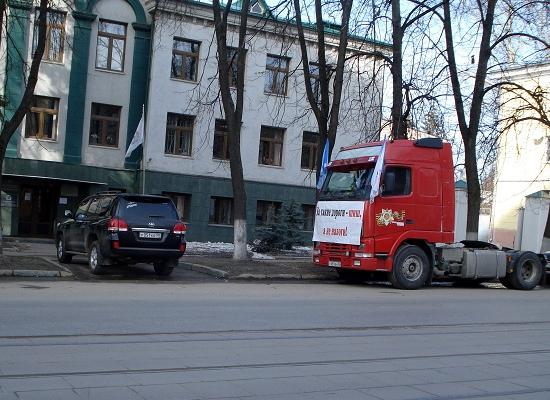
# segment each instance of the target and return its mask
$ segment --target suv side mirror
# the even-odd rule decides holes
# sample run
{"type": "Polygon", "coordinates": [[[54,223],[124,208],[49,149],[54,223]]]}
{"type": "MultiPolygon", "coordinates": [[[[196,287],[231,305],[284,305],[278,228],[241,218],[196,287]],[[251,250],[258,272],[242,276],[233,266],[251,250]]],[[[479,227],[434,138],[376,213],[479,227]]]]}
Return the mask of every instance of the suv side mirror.
{"type": "Polygon", "coordinates": [[[72,212],[69,210],[65,210],[64,212],[64,216],[68,218],[71,218],[72,216],[72,212]]]}

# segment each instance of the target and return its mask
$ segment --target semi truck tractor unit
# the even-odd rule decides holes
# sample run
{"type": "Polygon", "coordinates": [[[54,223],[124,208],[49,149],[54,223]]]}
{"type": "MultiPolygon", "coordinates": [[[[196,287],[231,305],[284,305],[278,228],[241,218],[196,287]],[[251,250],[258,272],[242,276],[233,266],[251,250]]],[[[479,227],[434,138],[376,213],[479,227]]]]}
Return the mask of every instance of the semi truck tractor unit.
{"type": "Polygon", "coordinates": [[[542,255],[531,252],[499,248],[493,244],[475,241],[454,242],[455,213],[454,176],[451,145],[435,137],[416,140],[399,140],[368,143],[342,148],[327,167],[326,177],[322,185],[317,203],[313,239],[316,244],[313,254],[313,262],[320,266],[333,267],[344,280],[361,280],[368,275],[386,275],[394,287],[402,289],[417,289],[437,279],[477,282],[499,279],[505,287],[530,291],[544,279],[546,260],[542,255]]]}

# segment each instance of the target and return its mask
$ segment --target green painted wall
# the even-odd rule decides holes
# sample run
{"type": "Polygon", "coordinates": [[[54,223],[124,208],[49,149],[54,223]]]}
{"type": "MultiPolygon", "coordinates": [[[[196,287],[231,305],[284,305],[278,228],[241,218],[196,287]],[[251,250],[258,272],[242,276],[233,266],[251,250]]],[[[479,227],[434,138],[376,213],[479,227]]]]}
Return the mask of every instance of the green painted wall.
{"type": "Polygon", "coordinates": [[[75,22],[72,50],[73,52],[72,57],[70,77],[66,129],[64,151],[64,162],[71,164],[80,164],[82,147],[84,114],[86,99],[86,92],[91,30],[91,25],[97,15],[75,11],[74,10],[73,15],[75,22]]]}
{"type": "MultiPolygon", "coordinates": [[[[232,226],[209,225],[210,196],[232,197],[231,181],[227,179],[147,171],[146,176],[146,192],[154,194],[165,192],[185,193],[191,195],[191,204],[187,238],[192,241],[233,242],[233,230],[232,226]]],[[[315,189],[296,186],[272,184],[246,181],[247,203],[248,237],[250,242],[254,239],[256,210],[256,204],[258,200],[274,201],[287,203],[292,200],[300,204],[315,204],[315,189]]],[[[311,240],[312,232],[304,232],[304,240],[311,240]]]]}
{"type": "MultiPolygon", "coordinates": [[[[25,86],[26,63],[24,62],[27,58],[27,34],[29,30],[30,18],[30,13],[32,2],[28,0],[12,0],[7,2],[10,10],[7,19],[7,29],[10,40],[7,41],[6,58],[6,70],[5,93],[7,104],[4,110],[4,116],[7,121],[13,116],[21,101],[25,86]]],[[[17,149],[20,136],[20,128],[18,128],[9,142],[6,151],[6,157],[17,157],[18,153],[17,149]]]]}
{"type": "MultiPolygon", "coordinates": [[[[135,33],[132,73],[130,95],[126,149],[127,149],[133,137],[142,115],[142,109],[146,102],[148,86],[149,60],[150,58],[150,26],[139,23],[132,23],[135,33]]],[[[135,169],[139,167],[139,160],[141,156],[141,150],[136,149],[129,158],[125,160],[125,167],[135,169]]]]}
{"type": "Polygon", "coordinates": [[[42,177],[60,179],[72,181],[82,181],[103,183],[109,186],[128,190],[132,192],[136,175],[133,171],[112,169],[81,165],[73,165],[66,163],[47,161],[23,159],[18,158],[16,159],[5,159],[4,172],[7,175],[17,175],[33,177],[42,177]]]}

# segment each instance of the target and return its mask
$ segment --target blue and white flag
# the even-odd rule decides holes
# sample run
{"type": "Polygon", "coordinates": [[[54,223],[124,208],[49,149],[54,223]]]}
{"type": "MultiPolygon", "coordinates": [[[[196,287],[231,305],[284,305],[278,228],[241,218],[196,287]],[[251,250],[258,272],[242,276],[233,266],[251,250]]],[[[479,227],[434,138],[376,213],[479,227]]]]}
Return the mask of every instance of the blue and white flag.
{"type": "Polygon", "coordinates": [[[370,203],[374,202],[375,197],[379,195],[380,184],[381,182],[381,177],[383,172],[385,151],[386,147],[387,140],[384,138],[383,146],[377,160],[371,179],[370,203]]]}
{"type": "Polygon", "coordinates": [[[327,169],[329,162],[329,142],[328,138],[327,138],[324,149],[322,159],[322,161],[320,173],[317,185],[317,189],[319,190],[321,189],[326,178],[327,173],[327,169]]]}

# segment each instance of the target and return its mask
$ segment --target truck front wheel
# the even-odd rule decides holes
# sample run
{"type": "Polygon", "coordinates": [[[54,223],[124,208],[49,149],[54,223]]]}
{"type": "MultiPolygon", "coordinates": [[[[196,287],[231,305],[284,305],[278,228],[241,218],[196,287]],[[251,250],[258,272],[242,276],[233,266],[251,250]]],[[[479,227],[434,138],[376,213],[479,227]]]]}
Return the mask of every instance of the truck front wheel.
{"type": "Polygon", "coordinates": [[[530,290],[536,287],[540,281],[543,271],[542,263],[541,262],[537,255],[531,252],[525,252],[516,259],[513,265],[512,273],[507,274],[506,278],[510,284],[512,288],[522,290],[530,290]]]}
{"type": "Polygon", "coordinates": [[[404,245],[399,248],[394,258],[392,270],[389,274],[389,279],[393,286],[400,289],[417,289],[425,285],[429,275],[429,266],[430,266],[428,258],[422,249],[413,245],[404,245]]]}

